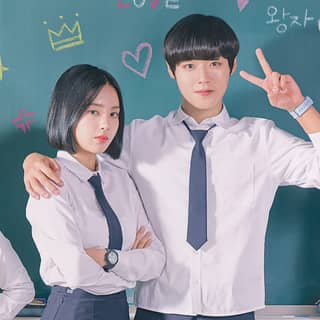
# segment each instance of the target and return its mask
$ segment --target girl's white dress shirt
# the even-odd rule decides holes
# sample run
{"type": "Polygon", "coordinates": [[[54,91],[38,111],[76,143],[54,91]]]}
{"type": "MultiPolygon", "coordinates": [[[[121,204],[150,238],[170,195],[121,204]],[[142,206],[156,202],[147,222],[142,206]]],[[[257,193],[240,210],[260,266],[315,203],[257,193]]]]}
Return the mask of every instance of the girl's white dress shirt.
{"type": "Polygon", "coordinates": [[[61,167],[61,174],[64,184],[59,196],[54,196],[49,199],[36,200],[30,197],[27,206],[27,218],[32,226],[32,235],[41,256],[40,274],[45,283],[50,286],[57,285],[67,287],[72,289],[79,288],[96,295],[103,295],[115,293],[125,289],[134,287],[137,281],[146,281],[158,277],[163,269],[165,258],[163,247],[155,235],[146,217],[142,203],[135,187],[126,171],[98,159],[98,171],[101,177],[103,190],[108,201],[118,218],[122,227],[123,241],[122,250],[118,251],[119,257],[119,262],[110,272],[106,272],[91,258],[86,254],[85,249],[94,247],[101,248],[107,248],[109,235],[107,222],[104,214],[98,203],[93,189],[88,180],[94,173],[81,164],[66,151],[58,151],[57,160],[61,167]],[[149,248],[131,250],[137,231],[143,225],[152,235],[152,242],[149,248]]]}

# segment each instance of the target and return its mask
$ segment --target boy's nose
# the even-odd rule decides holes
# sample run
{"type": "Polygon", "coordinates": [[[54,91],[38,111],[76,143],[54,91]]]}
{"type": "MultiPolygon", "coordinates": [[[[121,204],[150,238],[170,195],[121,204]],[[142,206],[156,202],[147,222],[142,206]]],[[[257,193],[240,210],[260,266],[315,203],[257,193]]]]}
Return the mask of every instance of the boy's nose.
{"type": "Polygon", "coordinates": [[[210,77],[209,72],[206,67],[202,66],[203,67],[199,68],[199,75],[198,80],[199,78],[199,83],[206,83],[210,81],[210,77]]]}

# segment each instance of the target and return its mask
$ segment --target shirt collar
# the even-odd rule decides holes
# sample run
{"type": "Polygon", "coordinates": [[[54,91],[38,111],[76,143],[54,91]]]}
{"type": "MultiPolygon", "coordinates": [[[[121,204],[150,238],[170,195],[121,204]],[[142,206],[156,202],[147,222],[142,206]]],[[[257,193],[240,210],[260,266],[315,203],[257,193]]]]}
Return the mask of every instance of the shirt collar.
{"type": "Polygon", "coordinates": [[[188,115],[183,111],[181,105],[179,108],[174,114],[171,123],[175,125],[178,124],[182,123],[184,121],[187,123],[190,128],[195,129],[208,129],[214,125],[214,124],[225,129],[229,128],[232,124],[233,123],[225,106],[224,104],[221,112],[217,115],[213,117],[208,118],[204,120],[199,124],[190,116],[188,115]]]}
{"type": "Polygon", "coordinates": [[[58,161],[62,163],[65,167],[75,175],[82,181],[85,182],[93,175],[99,173],[100,176],[102,176],[101,171],[102,166],[101,165],[101,160],[98,156],[97,159],[98,171],[92,171],[83,165],[69,153],[67,151],[63,151],[59,150],[57,153],[57,157],[58,161]]]}

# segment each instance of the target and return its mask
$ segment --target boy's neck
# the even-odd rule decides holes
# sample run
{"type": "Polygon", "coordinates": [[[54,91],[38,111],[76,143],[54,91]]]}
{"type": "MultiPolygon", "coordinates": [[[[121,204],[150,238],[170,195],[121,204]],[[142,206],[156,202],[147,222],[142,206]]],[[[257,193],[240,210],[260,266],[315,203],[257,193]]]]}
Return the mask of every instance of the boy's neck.
{"type": "Polygon", "coordinates": [[[219,107],[207,109],[199,109],[189,106],[182,104],[182,108],[184,112],[194,119],[196,122],[200,124],[203,120],[214,117],[221,113],[221,112],[223,108],[223,104],[221,103],[219,107]]]}

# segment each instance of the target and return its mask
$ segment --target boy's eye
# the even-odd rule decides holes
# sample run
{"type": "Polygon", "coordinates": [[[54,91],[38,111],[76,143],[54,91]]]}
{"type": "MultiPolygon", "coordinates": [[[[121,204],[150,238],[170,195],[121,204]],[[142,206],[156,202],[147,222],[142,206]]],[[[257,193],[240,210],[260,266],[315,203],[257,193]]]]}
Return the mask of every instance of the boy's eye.
{"type": "Polygon", "coordinates": [[[212,61],[210,65],[214,67],[217,67],[221,65],[221,63],[217,61],[212,61]]]}
{"type": "Polygon", "coordinates": [[[184,69],[191,70],[193,68],[193,64],[189,63],[188,64],[184,64],[183,67],[184,69]]]}

